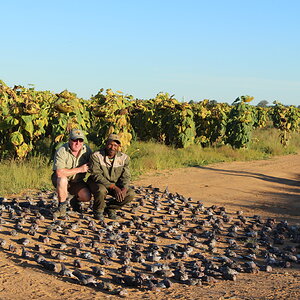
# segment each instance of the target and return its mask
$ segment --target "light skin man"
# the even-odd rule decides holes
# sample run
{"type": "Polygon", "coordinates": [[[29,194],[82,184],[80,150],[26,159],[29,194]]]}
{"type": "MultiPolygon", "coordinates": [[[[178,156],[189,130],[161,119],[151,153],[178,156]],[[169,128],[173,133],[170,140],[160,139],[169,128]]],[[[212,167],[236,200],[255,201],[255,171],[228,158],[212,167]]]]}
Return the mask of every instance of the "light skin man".
{"type": "Polygon", "coordinates": [[[60,147],[56,152],[54,157],[52,181],[57,190],[59,205],[58,210],[54,213],[57,217],[61,216],[62,217],[66,214],[67,198],[70,193],[74,197],[69,201],[74,211],[80,211],[80,202],[86,202],[91,200],[91,194],[87,185],[84,181],[85,175],[89,168],[88,163],[91,152],[90,148],[84,144],[84,135],[82,131],[78,129],[73,129],[70,133],[68,142],[60,147]]]}

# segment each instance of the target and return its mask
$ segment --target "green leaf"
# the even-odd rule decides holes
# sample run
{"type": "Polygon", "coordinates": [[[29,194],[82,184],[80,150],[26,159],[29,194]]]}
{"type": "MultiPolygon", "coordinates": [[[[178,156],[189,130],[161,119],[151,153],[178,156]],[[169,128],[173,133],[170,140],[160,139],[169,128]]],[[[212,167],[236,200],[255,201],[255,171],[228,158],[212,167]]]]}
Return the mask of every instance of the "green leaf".
{"type": "Polygon", "coordinates": [[[22,144],[24,140],[23,136],[20,132],[16,131],[17,132],[13,132],[11,135],[10,139],[13,145],[17,146],[22,144]]]}
{"type": "Polygon", "coordinates": [[[33,122],[32,124],[33,117],[30,115],[26,116],[28,115],[24,115],[21,117],[25,123],[25,128],[24,128],[29,134],[31,138],[33,137],[34,127],[33,122]]]}

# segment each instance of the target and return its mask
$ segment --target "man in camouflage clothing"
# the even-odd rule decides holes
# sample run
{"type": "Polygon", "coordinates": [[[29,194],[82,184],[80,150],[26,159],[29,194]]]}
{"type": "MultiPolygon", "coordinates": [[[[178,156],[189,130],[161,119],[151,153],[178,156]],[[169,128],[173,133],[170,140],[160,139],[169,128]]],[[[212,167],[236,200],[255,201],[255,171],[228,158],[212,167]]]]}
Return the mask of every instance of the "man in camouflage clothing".
{"type": "Polygon", "coordinates": [[[87,182],[94,197],[93,211],[95,219],[100,220],[104,220],[104,214],[107,214],[110,219],[117,219],[116,211],[126,204],[133,200],[135,193],[129,186],[130,180],[129,156],[119,151],[121,144],[119,136],[115,134],[111,134],[108,138],[104,149],[95,152],[91,155],[90,162],[90,175],[87,182]],[[105,199],[108,194],[114,197],[112,200],[107,203],[105,199]]]}

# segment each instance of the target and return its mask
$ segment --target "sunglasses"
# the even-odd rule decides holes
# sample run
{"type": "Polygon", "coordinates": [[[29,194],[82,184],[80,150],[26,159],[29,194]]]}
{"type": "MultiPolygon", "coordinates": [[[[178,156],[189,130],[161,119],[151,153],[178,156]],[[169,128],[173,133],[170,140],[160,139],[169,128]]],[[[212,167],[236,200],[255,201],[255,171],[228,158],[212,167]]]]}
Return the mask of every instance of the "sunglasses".
{"type": "Polygon", "coordinates": [[[72,139],[73,142],[81,142],[81,144],[84,140],[80,138],[76,139],[72,139]]]}

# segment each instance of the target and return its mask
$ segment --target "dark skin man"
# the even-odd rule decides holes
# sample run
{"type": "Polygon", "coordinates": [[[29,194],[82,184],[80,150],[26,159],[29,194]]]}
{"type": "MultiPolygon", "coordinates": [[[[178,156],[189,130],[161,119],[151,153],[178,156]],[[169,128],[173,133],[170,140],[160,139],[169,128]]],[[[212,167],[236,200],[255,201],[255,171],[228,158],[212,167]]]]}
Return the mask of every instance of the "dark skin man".
{"type": "MultiPolygon", "coordinates": [[[[112,140],[108,140],[106,144],[105,151],[109,159],[114,159],[116,154],[119,150],[120,148],[120,144],[112,140]]],[[[123,187],[124,188],[120,188],[114,184],[113,184],[108,188],[114,191],[114,196],[115,196],[117,201],[119,202],[123,202],[126,194],[127,192],[127,188],[123,187]]]]}
{"type": "Polygon", "coordinates": [[[128,155],[120,151],[121,143],[119,136],[115,134],[110,134],[107,140],[104,148],[94,152],[91,156],[90,163],[90,175],[88,180],[88,184],[94,197],[93,210],[95,219],[99,220],[103,220],[105,215],[112,219],[116,218],[116,211],[122,209],[122,207],[132,201],[135,196],[133,189],[129,187],[130,181],[130,159],[128,155]],[[105,199],[108,194],[114,197],[113,199],[105,199]]]}

